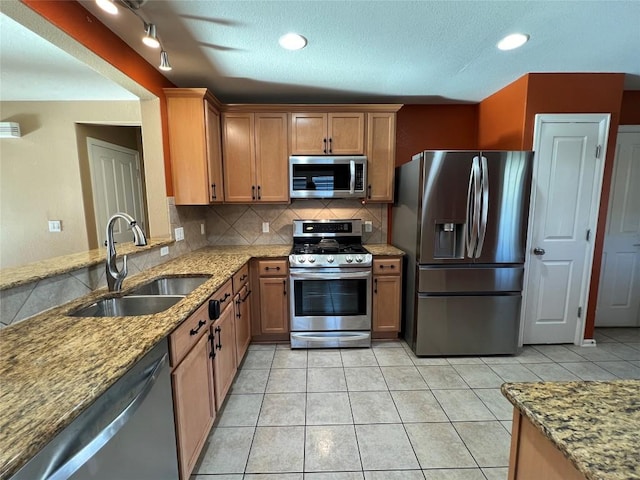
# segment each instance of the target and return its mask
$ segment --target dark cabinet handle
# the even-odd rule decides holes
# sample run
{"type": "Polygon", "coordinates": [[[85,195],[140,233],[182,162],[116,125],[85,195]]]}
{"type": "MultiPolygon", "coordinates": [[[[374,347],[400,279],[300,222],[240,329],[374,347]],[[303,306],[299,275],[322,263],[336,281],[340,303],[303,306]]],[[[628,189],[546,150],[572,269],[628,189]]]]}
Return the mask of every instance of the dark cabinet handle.
{"type": "Polygon", "coordinates": [[[379,265],[379,267],[381,270],[385,268],[389,268],[394,269],[395,267],[395,265],[391,265],[387,266],[383,265],[379,265]]]}
{"type": "Polygon", "coordinates": [[[368,185],[367,190],[368,188],[368,199],[371,199],[371,193],[372,189],[371,185],[368,185]]]}
{"type": "Polygon", "coordinates": [[[220,303],[222,303],[226,302],[226,300],[232,295],[227,292],[226,292],[223,298],[220,299],[220,303]]]}
{"type": "Polygon", "coordinates": [[[280,267],[279,266],[273,267],[267,267],[269,266],[265,267],[265,271],[275,270],[278,271],[280,270],[280,267]]]}
{"type": "Polygon", "coordinates": [[[378,279],[376,279],[378,278],[374,279],[374,294],[377,294],[377,287],[378,279]]]}
{"type": "Polygon", "coordinates": [[[246,279],[248,275],[247,274],[244,274],[240,277],[240,281],[242,281],[246,279]]]}
{"type": "Polygon", "coordinates": [[[329,138],[329,153],[332,153],[332,138],[329,138]]]}
{"type": "Polygon", "coordinates": [[[206,321],[202,320],[199,320],[198,325],[196,328],[192,328],[190,331],[190,335],[193,336],[193,335],[197,335],[200,329],[205,325],[206,325],[206,321]]]}
{"type": "Polygon", "coordinates": [[[218,344],[216,345],[216,349],[220,350],[222,348],[221,339],[221,329],[220,327],[216,327],[214,330],[215,333],[218,333],[218,344]]]}
{"type": "Polygon", "coordinates": [[[216,190],[216,185],[214,182],[212,185],[211,183],[212,191],[212,198],[213,200],[217,199],[216,190]]]}
{"type": "Polygon", "coordinates": [[[256,199],[255,192],[255,186],[252,185],[252,200],[255,200],[256,199]]]}
{"type": "Polygon", "coordinates": [[[283,280],[283,295],[286,296],[287,294],[286,284],[286,280],[283,280]]]}
{"type": "Polygon", "coordinates": [[[326,155],[327,151],[327,139],[325,138],[323,139],[324,147],[323,151],[326,155]]]}
{"type": "Polygon", "coordinates": [[[252,293],[251,290],[248,290],[247,294],[239,301],[244,302],[245,302],[251,293],[252,293]]]}
{"type": "Polygon", "coordinates": [[[215,347],[214,340],[215,339],[214,335],[210,333],[208,337],[209,342],[210,340],[211,346],[211,350],[209,354],[210,358],[214,359],[216,355],[215,351],[215,347]]]}
{"type": "Polygon", "coordinates": [[[209,319],[211,320],[215,320],[219,318],[220,314],[220,301],[216,300],[210,300],[209,303],[208,309],[209,319]]]}
{"type": "Polygon", "coordinates": [[[258,190],[257,197],[258,200],[261,200],[261,187],[262,186],[258,185],[257,190],[258,190]]]}

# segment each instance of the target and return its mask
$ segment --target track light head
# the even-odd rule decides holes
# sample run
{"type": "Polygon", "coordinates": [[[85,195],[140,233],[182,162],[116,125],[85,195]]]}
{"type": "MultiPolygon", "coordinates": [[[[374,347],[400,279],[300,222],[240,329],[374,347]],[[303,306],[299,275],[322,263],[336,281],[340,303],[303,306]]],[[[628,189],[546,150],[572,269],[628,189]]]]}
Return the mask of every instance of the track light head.
{"type": "Polygon", "coordinates": [[[112,15],[114,15],[118,14],[118,9],[116,5],[113,1],[114,0],[96,0],[96,4],[104,11],[112,15]]]}
{"type": "Polygon", "coordinates": [[[157,37],[157,32],[155,24],[151,24],[145,23],[145,34],[142,40],[144,44],[152,48],[159,48],[160,43],[157,37]]]}
{"type": "Polygon", "coordinates": [[[170,65],[168,57],[168,53],[166,51],[162,50],[160,54],[160,63],[159,68],[164,71],[168,71],[172,70],[172,66],[170,65]]]}

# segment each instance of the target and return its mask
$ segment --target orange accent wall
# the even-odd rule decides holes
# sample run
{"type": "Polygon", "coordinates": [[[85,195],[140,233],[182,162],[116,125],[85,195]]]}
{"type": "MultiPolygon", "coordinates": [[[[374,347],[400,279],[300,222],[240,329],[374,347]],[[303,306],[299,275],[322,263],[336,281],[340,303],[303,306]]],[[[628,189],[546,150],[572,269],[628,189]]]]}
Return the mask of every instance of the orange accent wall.
{"type": "Polygon", "coordinates": [[[634,91],[623,91],[622,104],[620,115],[620,125],[640,125],[640,90],[634,91]]]}
{"type": "Polygon", "coordinates": [[[59,0],[55,1],[37,0],[22,0],[24,4],[36,12],[48,21],[63,31],[148,90],[160,98],[161,120],[162,124],[166,194],[171,197],[173,193],[169,148],[166,100],[162,89],[176,86],[160,73],[142,57],[80,4],[74,0],[59,0]]]}
{"type": "Polygon", "coordinates": [[[477,149],[478,104],[448,104],[444,105],[404,105],[397,114],[396,127],[396,167],[409,161],[413,155],[423,150],[470,149],[477,149]]]}
{"type": "Polygon", "coordinates": [[[481,149],[504,150],[523,150],[523,133],[525,126],[529,75],[525,75],[513,82],[481,102],[478,108],[479,117],[478,134],[478,145],[481,149]]]}

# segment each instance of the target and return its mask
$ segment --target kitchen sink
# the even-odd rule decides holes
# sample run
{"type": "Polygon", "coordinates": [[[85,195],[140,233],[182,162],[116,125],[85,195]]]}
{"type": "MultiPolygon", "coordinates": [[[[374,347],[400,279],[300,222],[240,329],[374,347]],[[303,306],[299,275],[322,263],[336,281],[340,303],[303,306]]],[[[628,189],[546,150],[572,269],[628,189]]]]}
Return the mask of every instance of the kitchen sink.
{"type": "Polygon", "coordinates": [[[77,310],[68,315],[75,317],[109,317],[146,315],[158,313],[168,309],[183,299],[185,295],[132,295],[120,297],[102,299],[88,306],[77,310]]]}
{"type": "Polygon", "coordinates": [[[197,276],[177,277],[166,277],[157,279],[147,284],[141,286],[131,291],[129,295],[187,295],[208,280],[211,277],[208,275],[201,275],[197,276]]]}

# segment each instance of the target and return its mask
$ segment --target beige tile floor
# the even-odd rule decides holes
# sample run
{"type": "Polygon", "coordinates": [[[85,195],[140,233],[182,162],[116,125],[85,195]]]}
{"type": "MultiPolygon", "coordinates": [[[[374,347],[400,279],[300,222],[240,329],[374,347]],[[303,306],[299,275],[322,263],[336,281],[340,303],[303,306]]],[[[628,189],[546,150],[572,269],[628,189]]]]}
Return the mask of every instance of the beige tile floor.
{"type": "Polygon", "coordinates": [[[371,349],[335,350],[290,350],[287,345],[251,345],[195,470],[192,480],[248,480],[252,479],[313,480],[413,480],[506,480],[512,415],[512,407],[501,395],[499,388],[504,381],[527,381],[606,380],[620,378],[640,378],[640,328],[630,329],[596,329],[597,347],[578,347],[571,345],[527,346],[520,355],[512,357],[416,358],[404,342],[376,342],[371,349]]]}

